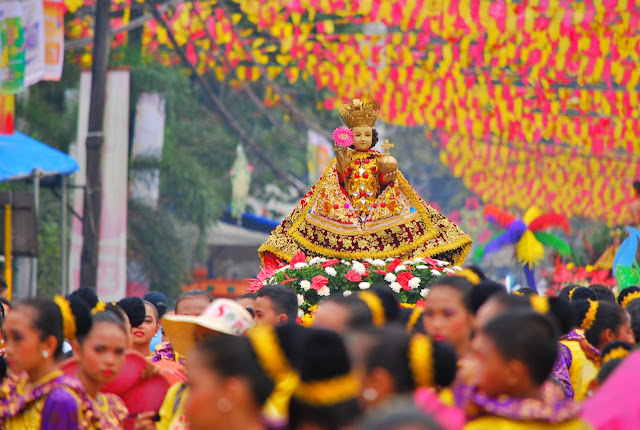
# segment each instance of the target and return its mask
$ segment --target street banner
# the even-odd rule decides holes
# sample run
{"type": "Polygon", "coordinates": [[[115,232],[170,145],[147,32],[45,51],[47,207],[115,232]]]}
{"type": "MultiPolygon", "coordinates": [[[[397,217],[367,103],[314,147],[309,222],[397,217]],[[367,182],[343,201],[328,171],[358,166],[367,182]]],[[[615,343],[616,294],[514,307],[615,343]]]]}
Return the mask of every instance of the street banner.
{"type": "Polygon", "coordinates": [[[64,61],[64,5],[62,0],[46,0],[43,2],[44,10],[45,51],[45,67],[44,80],[53,81],[57,81],[61,79],[64,61]]]}
{"type": "Polygon", "coordinates": [[[14,130],[15,102],[15,95],[0,95],[0,135],[9,135],[13,134],[14,130]]]}
{"type": "MultiPolygon", "coordinates": [[[[126,295],[127,206],[128,134],[130,74],[128,70],[114,70],[108,72],[106,86],[106,100],[104,116],[104,126],[105,134],[102,158],[102,205],[99,247],[97,293],[100,298],[105,301],[116,300],[126,295]]],[[[89,106],[91,87],[91,72],[81,73],[79,101],[79,116],[77,138],[77,145],[73,154],[79,162],[80,168],[74,179],[76,184],[86,184],[86,139],[88,126],[89,106]]],[[[74,218],[72,229],[70,253],[70,273],[71,291],[80,287],[80,270],[82,243],[82,222],[74,218]]],[[[74,210],[83,215],[84,191],[74,194],[74,210]]]]}
{"type": "Polygon", "coordinates": [[[24,86],[27,87],[36,83],[43,79],[45,74],[45,32],[43,0],[23,0],[23,19],[22,23],[25,42],[25,65],[24,86]]]}
{"type": "Polygon", "coordinates": [[[231,216],[240,219],[245,210],[250,188],[252,167],[249,163],[246,154],[242,145],[238,144],[236,148],[236,157],[230,173],[232,186],[231,209],[231,216]]]}
{"type": "MultiPolygon", "coordinates": [[[[72,183],[75,187],[73,188],[72,201],[74,212],[82,218],[84,213],[84,186],[86,182],[86,144],[91,86],[91,72],[82,72],[80,76],[78,99],[78,117],[76,141],[70,148],[70,154],[77,162],[80,168],[71,177],[72,183]]],[[[82,221],[77,217],[73,217],[72,222],[69,252],[69,287],[68,291],[74,291],[80,287],[81,255],[83,243],[83,230],[82,221]]]]}
{"type": "Polygon", "coordinates": [[[21,2],[14,0],[7,0],[5,1],[0,1],[0,28],[1,52],[0,59],[1,79],[2,81],[0,89],[2,94],[13,94],[21,91],[24,87],[25,61],[25,51],[24,34],[22,26],[22,7],[21,2]]]}
{"type": "MultiPolygon", "coordinates": [[[[131,154],[132,161],[141,158],[149,158],[161,161],[164,142],[165,120],[165,98],[157,93],[142,93],[137,101],[133,143],[131,154]]],[[[160,179],[158,169],[136,172],[132,178],[131,189],[131,197],[142,202],[155,209],[158,201],[160,179]]]]}

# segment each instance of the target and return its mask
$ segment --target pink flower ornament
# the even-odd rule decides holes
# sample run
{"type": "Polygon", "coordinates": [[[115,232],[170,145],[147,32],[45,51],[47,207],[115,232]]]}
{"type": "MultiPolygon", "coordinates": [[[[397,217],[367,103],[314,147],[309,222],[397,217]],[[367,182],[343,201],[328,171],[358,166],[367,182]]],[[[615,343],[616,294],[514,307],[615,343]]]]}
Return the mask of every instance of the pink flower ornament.
{"type": "Polygon", "coordinates": [[[335,144],[340,147],[348,147],[353,145],[353,132],[349,127],[341,126],[333,131],[332,136],[335,144]]]}

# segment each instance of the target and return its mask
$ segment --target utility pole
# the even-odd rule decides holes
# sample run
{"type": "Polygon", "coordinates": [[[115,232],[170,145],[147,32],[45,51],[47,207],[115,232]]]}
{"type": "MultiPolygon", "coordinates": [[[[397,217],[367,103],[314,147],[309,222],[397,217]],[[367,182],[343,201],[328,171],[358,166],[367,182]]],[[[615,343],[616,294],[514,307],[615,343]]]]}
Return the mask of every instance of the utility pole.
{"type": "Polygon", "coordinates": [[[80,285],[97,289],[97,276],[102,200],[102,179],[101,158],[104,139],[103,121],[104,115],[106,77],[110,47],[110,24],[109,17],[111,0],[97,0],[94,33],[94,41],[92,53],[92,81],[86,147],[86,176],[84,202],[83,227],[83,244],[81,256],[81,268],[80,285]]]}

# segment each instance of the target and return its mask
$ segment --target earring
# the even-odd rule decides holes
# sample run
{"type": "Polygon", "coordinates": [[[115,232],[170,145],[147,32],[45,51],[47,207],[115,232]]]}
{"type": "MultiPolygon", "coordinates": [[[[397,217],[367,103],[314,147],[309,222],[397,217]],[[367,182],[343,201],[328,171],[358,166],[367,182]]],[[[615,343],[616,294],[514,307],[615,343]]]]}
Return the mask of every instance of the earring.
{"type": "Polygon", "coordinates": [[[230,401],[226,398],[219,398],[217,402],[217,407],[219,411],[223,413],[227,413],[231,411],[232,407],[232,405],[230,401]]]}
{"type": "Polygon", "coordinates": [[[363,391],[363,396],[365,400],[369,401],[373,401],[377,399],[378,395],[377,391],[375,389],[371,388],[368,388],[363,391]]]}
{"type": "Polygon", "coordinates": [[[48,350],[47,352],[46,350],[42,352],[42,356],[45,358],[48,358],[49,356],[48,350]]]}

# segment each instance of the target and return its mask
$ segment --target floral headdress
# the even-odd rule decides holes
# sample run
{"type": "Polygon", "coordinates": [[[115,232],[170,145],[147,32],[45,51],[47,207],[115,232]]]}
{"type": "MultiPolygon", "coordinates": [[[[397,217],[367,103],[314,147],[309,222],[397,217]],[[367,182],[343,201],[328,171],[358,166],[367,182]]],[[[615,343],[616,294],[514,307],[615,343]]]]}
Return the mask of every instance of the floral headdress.
{"type": "Polygon", "coordinates": [[[95,314],[104,311],[106,308],[106,303],[99,300],[93,309],[91,310],[92,314],[95,314]]]}
{"type": "Polygon", "coordinates": [[[472,285],[478,285],[481,281],[480,277],[476,273],[469,269],[465,268],[464,267],[461,271],[456,274],[456,276],[462,277],[469,281],[472,285]]]}
{"type": "Polygon", "coordinates": [[[424,307],[420,306],[415,306],[413,309],[406,326],[407,333],[411,333],[415,327],[420,318],[420,317],[424,312],[424,307]]]}
{"type": "Polygon", "coordinates": [[[630,293],[625,296],[620,305],[624,308],[626,308],[632,300],[639,299],[640,297],[640,291],[635,291],[630,293]]]}
{"type": "Polygon", "coordinates": [[[58,295],[54,297],[54,301],[58,306],[60,310],[62,317],[64,338],[69,341],[75,340],[76,336],[76,320],[71,308],[69,300],[62,296],[58,295]]]}
{"type": "Polygon", "coordinates": [[[310,330],[300,351],[301,355],[300,366],[300,383],[293,392],[294,398],[309,405],[320,407],[327,407],[356,400],[360,391],[360,381],[351,368],[349,356],[342,340],[337,333],[326,330],[310,330]]]}
{"type": "Polygon", "coordinates": [[[367,306],[371,311],[374,325],[380,327],[384,325],[386,321],[386,317],[383,304],[380,298],[376,294],[371,292],[365,291],[366,292],[361,292],[358,296],[367,306]]]}
{"type": "Polygon", "coordinates": [[[598,301],[589,300],[589,307],[581,324],[581,328],[586,332],[590,329],[595,321],[598,308],[599,304],[598,301]]]}
{"type": "Polygon", "coordinates": [[[530,304],[534,311],[542,315],[546,315],[550,310],[549,299],[545,296],[541,296],[533,294],[529,298],[530,304]]]}
{"type": "Polygon", "coordinates": [[[431,341],[426,335],[420,334],[416,334],[410,339],[408,352],[409,358],[409,363],[411,371],[416,387],[434,387],[433,345],[431,341]]]}
{"type": "Polygon", "coordinates": [[[610,361],[618,359],[623,359],[627,357],[629,355],[630,351],[626,348],[622,346],[621,346],[614,348],[604,355],[602,359],[602,365],[610,361]]]}

